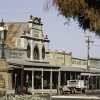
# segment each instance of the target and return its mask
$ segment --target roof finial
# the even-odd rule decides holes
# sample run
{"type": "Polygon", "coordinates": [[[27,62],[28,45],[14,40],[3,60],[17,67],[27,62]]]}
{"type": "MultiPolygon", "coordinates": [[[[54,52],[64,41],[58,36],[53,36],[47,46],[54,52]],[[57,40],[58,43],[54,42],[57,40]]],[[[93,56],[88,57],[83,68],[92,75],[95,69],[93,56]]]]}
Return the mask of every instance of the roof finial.
{"type": "Polygon", "coordinates": [[[3,18],[1,22],[0,21],[0,26],[4,26],[3,18]]]}
{"type": "Polygon", "coordinates": [[[32,20],[33,16],[31,14],[30,16],[30,20],[32,20]]]}
{"type": "Polygon", "coordinates": [[[3,23],[3,18],[2,21],[3,23]]]}

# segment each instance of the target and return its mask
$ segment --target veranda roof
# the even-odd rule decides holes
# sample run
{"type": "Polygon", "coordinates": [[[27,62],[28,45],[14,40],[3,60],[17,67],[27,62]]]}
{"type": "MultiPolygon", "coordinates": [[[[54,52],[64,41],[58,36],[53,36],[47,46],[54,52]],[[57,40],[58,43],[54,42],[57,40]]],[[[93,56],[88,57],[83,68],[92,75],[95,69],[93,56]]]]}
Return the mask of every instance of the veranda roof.
{"type": "Polygon", "coordinates": [[[61,71],[65,71],[76,72],[86,72],[86,69],[81,68],[77,67],[61,67],[61,71]]]}

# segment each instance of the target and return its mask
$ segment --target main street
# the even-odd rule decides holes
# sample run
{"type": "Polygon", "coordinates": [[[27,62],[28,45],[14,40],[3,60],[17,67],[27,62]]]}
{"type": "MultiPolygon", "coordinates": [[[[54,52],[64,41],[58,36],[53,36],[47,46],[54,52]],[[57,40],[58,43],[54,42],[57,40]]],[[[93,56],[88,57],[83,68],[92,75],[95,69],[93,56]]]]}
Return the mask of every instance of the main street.
{"type": "Polygon", "coordinates": [[[82,94],[75,94],[67,95],[69,94],[60,95],[62,94],[57,95],[53,95],[52,94],[51,99],[50,98],[50,96],[48,95],[39,96],[45,98],[46,100],[96,100],[100,100],[100,92],[88,92],[90,93],[82,94]]]}
{"type": "Polygon", "coordinates": [[[70,95],[68,99],[68,97],[59,97],[61,98],[57,97],[51,97],[51,99],[50,98],[49,96],[43,96],[43,98],[47,99],[45,100],[84,100],[82,99],[87,100],[100,100],[100,98],[95,96],[91,97],[93,96],[89,97],[70,97],[70,95]]]}

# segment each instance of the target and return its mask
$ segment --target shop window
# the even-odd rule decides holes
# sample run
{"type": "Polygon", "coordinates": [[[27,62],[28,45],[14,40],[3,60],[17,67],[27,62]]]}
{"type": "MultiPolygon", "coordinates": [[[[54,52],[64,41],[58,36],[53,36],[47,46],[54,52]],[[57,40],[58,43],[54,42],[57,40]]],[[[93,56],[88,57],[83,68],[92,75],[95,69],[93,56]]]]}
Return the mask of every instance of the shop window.
{"type": "Polygon", "coordinates": [[[42,72],[40,71],[35,71],[34,74],[35,78],[34,76],[34,89],[42,89],[42,80],[41,82],[42,76],[42,72]]]}
{"type": "Polygon", "coordinates": [[[50,89],[50,72],[48,71],[44,71],[43,74],[43,89],[50,89]]]}

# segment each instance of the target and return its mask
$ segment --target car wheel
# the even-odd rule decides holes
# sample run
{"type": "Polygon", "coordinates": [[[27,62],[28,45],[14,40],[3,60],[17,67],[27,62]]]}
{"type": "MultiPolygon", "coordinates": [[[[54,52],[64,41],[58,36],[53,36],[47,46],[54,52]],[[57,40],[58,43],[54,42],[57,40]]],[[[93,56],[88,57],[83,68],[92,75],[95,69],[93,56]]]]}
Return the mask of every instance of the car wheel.
{"type": "Polygon", "coordinates": [[[75,93],[74,89],[71,89],[70,93],[71,91],[71,94],[75,93]]]}
{"type": "Polygon", "coordinates": [[[60,93],[63,94],[64,94],[64,92],[61,88],[60,93]]]}

